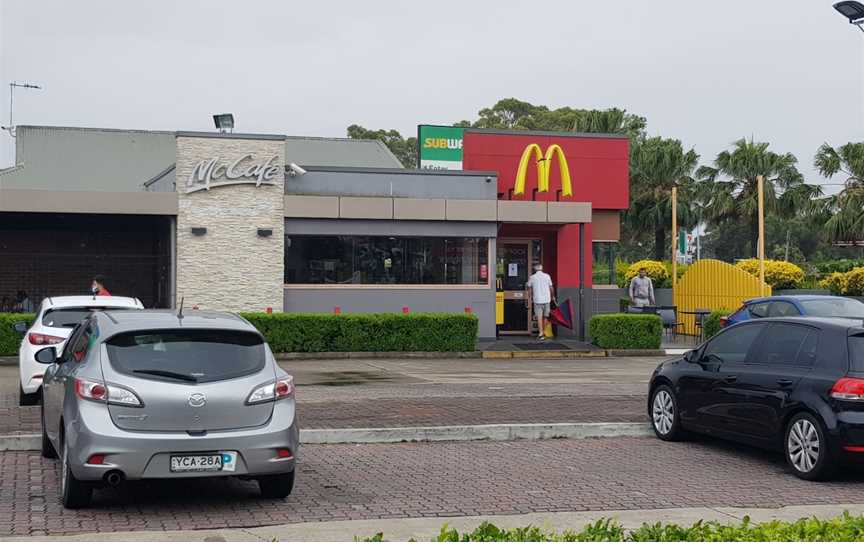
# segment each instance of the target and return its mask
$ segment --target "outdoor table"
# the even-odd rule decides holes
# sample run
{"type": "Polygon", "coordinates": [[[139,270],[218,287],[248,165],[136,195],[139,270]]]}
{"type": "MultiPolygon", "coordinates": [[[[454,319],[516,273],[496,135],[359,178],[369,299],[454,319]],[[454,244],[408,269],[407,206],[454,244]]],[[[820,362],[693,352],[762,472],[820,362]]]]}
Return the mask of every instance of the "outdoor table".
{"type": "Polygon", "coordinates": [[[700,343],[704,341],[704,317],[710,315],[712,311],[709,309],[695,309],[692,311],[682,311],[681,314],[692,315],[696,318],[697,325],[699,332],[698,338],[700,343]]]}

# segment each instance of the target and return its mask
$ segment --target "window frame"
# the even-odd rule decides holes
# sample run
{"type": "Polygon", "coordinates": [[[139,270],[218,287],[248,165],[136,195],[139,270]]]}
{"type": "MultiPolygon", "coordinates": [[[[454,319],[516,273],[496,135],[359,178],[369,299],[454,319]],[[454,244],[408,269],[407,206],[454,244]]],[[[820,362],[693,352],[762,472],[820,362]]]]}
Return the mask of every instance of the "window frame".
{"type": "MultiPolygon", "coordinates": [[[[295,283],[283,283],[283,290],[310,290],[321,289],[332,290],[336,289],[353,290],[428,290],[432,289],[451,290],[488,290],[493,288],[494,282],[495,245],[496,237],[485,237],[481,235],[450,236],[396,235],[399,238],[434,239],[473,239],[486,240],[487,254],[487,277],[485,282],[466,284],[345,284],[295,283]]],[[[286,234],[286,237],[351,237],[355,235],[350,233],[342,234],[309,234],[298,233],[294,234],[286,234]]],[[[380,235],[357,235],[359,237],[387,237],[380,235]]]]}

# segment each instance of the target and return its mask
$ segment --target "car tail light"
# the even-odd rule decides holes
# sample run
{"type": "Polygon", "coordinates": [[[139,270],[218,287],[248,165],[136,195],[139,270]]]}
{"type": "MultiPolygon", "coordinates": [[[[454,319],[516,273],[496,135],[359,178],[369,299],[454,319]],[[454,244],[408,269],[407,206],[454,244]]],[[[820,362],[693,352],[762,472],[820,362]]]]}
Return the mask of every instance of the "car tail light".
{"type": "Polygon", "coordinates": [[[105,455],[103,454],[94,454],[89,457],[86,463],[92,465],[101,465],[104,463],[105,455]]]}
{"type": "Polygon", "coordinates": [[[282,459],[288,459],[293,458],[293,454],[292,454],[291,450],[290,450],[286,448],[281,448],[277,450],[277,458],[282,459]]]}
{"type": "Polygon", "coordinates": [[[101,382],[78,378],[75,381],[75,390],[78,397],[91,401],[107,403],[122,406],[139,407],[144,405],[133,391],[120,386],[113,385],[109,386],[101,382]]]}
{"type": "Polygon", "coordinates": [[[719,320],[720,327],[723,328],[727,327],[729,322],[729,318],[727,317],[721,317],[719,320]]]}
{"type": "Polygon", "coordinates": [[[254,389],[247,399],[246,404],[255,404],[288,398],[292,396],[294,392],[293,377],[288,377],[258,387],[254,389]]]}
{"type": "Polygon", "coordinates": [[[830,392],[830,396],[835,399],[847,401],[864,401],[864,379],[850,378],[842,378],[835,383],[830,392]]]}
{"type": "Polygon", "coordinates": [[[65,338],[51,335],[36,333],[28,333],[28,339],[30,344],[38,346],[44,346],[57,344],[63,342],[65,338]]]}

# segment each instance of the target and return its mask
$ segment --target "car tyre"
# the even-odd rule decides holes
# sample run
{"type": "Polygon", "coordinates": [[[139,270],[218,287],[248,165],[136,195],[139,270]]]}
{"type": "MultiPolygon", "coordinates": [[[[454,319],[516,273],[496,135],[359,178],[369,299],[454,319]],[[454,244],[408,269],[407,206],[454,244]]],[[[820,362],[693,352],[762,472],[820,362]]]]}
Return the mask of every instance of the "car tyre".
{"type": "Polygon", "coordinates": [[[273,499],[283,499],[289,496],[293,490],[295,478],[295,471],[285,474],[275,475],[264,477],[258,479],[259,488],[263,497],[273,499]]]}
{"type": "Polygon", "coordinates": [[[662,440],[667,441],[676,441],[681,440],[684,436],[684,432],[681,428],[677,399],[674,392],[670,386],[663,384],[658,386],[653,390],[649,410],[649,415],[652,427],[656,436],[662,440]]]}
{"type": "Polygon", "coordinates": [[[47,435],[45,423],[44,409],[44,405],[40,410],[41,414],[42,438],[41,436],[41,453],[42,457],[52,459],[57,457],[57,454],[47,435]]]}
{"type": "Polygon", "coordinates": [[[65,438],[63,438],[62,447],[63,452],[61,460],[61,500],[64,507],[68,509],[77,509],[86,507],[91,503],[93,487],[76,479],[69,464],[70,460],[68,446],[65,438]]]}
{"type": "Polygon", "coordinates": [[[23,386],[19,382],[19,406],[33,406],[39,404],[40,394],[39,392],[34,393],[30,394],[26,394],[23,390],[23,386]]]}
{"type": "Polygon", "coordinates": [[[784,436],[784,450],[787,463],[791,468],[794,474],[800,478],[811,481],[824,480],[830,477],[833,472],[835,466],[822,423],[814,416],[808,413],[798,413],[789,420],[784,436]]]}

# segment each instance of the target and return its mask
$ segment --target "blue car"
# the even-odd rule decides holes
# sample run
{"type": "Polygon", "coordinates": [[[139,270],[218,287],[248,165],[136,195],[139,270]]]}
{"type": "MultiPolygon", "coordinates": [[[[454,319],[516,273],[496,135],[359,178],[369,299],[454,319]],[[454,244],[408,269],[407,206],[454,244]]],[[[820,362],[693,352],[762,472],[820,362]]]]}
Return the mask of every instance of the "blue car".
{"type": "Polygon", "coordinates": [[[721,326],[726,327],[749,320],[770,317],[834,317],[860,319],[864,320],[864,303],[851,298],[825,295],[790,295],[758,298],[746,301],[743,306],[727,318],[721,320],[721,326]]]}

